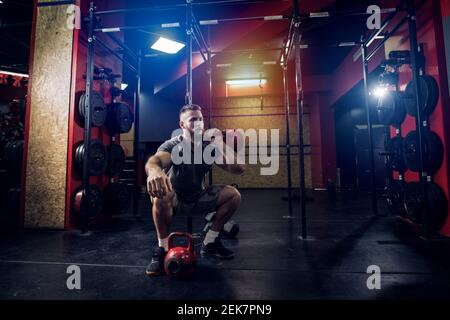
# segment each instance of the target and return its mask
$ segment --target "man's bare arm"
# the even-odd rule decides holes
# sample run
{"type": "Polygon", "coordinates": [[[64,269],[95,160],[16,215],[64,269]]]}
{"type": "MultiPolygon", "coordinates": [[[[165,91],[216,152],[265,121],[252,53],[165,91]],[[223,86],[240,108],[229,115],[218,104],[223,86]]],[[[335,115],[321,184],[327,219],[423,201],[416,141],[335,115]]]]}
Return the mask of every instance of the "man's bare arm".
{"type": "Polygon", "coordinates": [[[168,152],[160,151],[156,153],[156,154],[149,158],[145,166],[145,171],[147,175],[147,189],[149,194],[153,197],[162,198],[169,192],[173,192],[172,186],[170,180],[163,170],[171,166],[172,163],[171,158],[171,154],[168,152]]]}

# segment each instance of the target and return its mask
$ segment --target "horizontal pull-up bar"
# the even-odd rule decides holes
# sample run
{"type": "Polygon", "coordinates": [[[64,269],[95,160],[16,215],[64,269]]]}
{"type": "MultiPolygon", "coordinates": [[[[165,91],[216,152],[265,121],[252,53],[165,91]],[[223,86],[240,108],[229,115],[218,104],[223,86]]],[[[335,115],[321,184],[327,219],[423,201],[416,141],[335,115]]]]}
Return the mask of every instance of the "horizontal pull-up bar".
{"type": "Polygon", "coordinates": [[[211,51],[211,54],[216,54],[214,55],[221,54],[234,54],[253,53],[263,52],[272,51],[279,51],[284,49],[282,47],[278,47],[276,48],[268,48],[248,49],[233,49],[218,51],[211,51]]]}
{"type": "MultiPolygon", "coordinates": [[[[212,115],[212,118],[229,118],[248,117],[261,117],[280,116],[284,116],[287,114],[283,113],[268,113],[264,114],[241,114],[223,115],[212,115]]],[[[291,113],[288,115],[292,116],[297,114],[296,113],[291,113]]]]}
{"type": "MultiPolygon", "coordinates": [[[[300,18],[305,19],[325,18],[336,17],[343,17],[361,15],[370,15],[374,14],[372,12],[362,11],[346,11],[340,12],[325,11],[321,12],[313,12],[302,14],[299,15],[300,18]]],[[[400,9],[396,8],[384,8],[380,9],[380,14],[392,13],[400,11],[400,9]]]]}
{"type": "Polygon", "coordinates": [[[260,63],[220,63],[215,65],[215,67],[220,68],[234,67],[239,66],[239,67],[244,66],[269,66],[278,65],[277,61],[264,61],[260,63]]]}
{"type": "Polygon", "coordinates": [[[291,18],[291,16],[281,15],[276,15],[274,16],[260,16],[248,17],[234,18],[216,19],[200,20],[197,22],[201,25],[216,25],[222,23],[242,22],[249,21],[273,21],[286,20],[291,18]]]}
{"type": "MultiPolygon", "coordinates": [[[[217,19],[200,20],[196,23],[201,26],[208,25],[215,25],[223,23],[243,22],[258,21],[269,21],[286,20],[291,18],[288,16],[258,16],[254,17],[243,17],[239,18],[217,19]]],[[[131,30],[141,28],[174,28],[183,26],[186,23],[183,21],[181,22],[174,22],[155,24],[151,25],[129,26],[122,26],[98,28],[95,28],[94,31],[109,32],[118,32],[124,30],[131,30]]]]}
{"type": "Polygon", "coordinates": [[[105,33],[112,32],[119,32],[125,30],[131,30],[149,28],[160,28],[164,29],[171,28],[177,28],[185,25],[185,23],[183,22],[173,22],[171,23],[156,24],[150,25],[129,26],[121,26],[109,27],[95,28],[94,31],[97,32],[101,32],[105,33]]]}
{"type": "Polygon", "coordinates": [[[341,43],[332,44],[314,45],[304,44],[300,44],[300,49],[321,48],[331,48],[348,47],[352,47],[361,45],[361,43],[359,42],[339,42],[341,43]]]}
{"type": "MultiPolygon", "coordinates": [[[[98,15],[116,14],[125,13],[130,13],[146,11],[162,11],[182,9],[186,7],[186,3],[178,4],[156,6],[143,7],[137,8],[122,9],[118,9],[99,11],[97,11],[93,14],[98,15]]],[[[239,5],[246,4],[263,4],[266,2],[280,2],[280,0],[274,0],[262,2],[263,1],[247,0],[224,0],[220,1],[215,1],[193,2],[191,4],[192,6],[213,5],[232,5],[241,4],[239,5]]]]}
{"type": "Polygon", "coordinates": [[[137,8],[121,9],[105,10],[101,11],[97,11],[94,13],[96,16],[112,14],[132,13],[146,11],[161,11],[174,10],[178,9],[183,8],[187,5],[185,4],[173,4],[175,5],[154,6],[137,8]]]}

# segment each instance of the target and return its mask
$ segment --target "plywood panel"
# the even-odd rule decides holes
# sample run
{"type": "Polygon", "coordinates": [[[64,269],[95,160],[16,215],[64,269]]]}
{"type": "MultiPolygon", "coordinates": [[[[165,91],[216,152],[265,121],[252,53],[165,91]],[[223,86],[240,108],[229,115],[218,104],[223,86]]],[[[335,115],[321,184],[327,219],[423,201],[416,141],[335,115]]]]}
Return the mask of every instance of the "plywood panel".
{"type": "MultiPolygon", "coordinates": [[[[227,172],[216,166],[213,167],[213,184],[229,184],[236,183],[242,188],[287,188],[288,184],[287,173],[287,156],[279,156],[279,169],[278,174],[269,176],[262,176],[260,170],[261,166],[260,164],[254,165],[246,165],[244,174],[240,175],[235,175],[227,172]]],[[[299,175],[298,156],[291,156],[291,174],[293,187],[299,187],[299,175]]],[[[307,188],[312,188],[311,179],[311,170],[308,170],[311,166],[310,156],[305,156],[305,179],[307,188]]]]}
{"type": "Polygon", "coordinates": [[[64,229],[66,182],[69,101],[71,78],[71,67],[73,32],[66,27],[67,15],[67,5],[60,6],[39,7],[37,12],[35,42],[30,107],[30,119],[25,200],[25,215],[24,226],[32,228],[51,228],[64,229]]]}
{"type": "MultiPolygon", "coordinates": [[[[214,104],[213,111],[214,116],[212,126],[221,129],[227,129],[231,128],[244,130],[255,129],[258,131],[262,129],[267,129],[270,143],[270,129],[279,129],[280,145],[286,145],[286,125],[284,111],[284,100],[283,96],[272,96],[264,97],[262,109],[260,103],[260,97],[256,96],[254,97],[237,97],[217,99],[214,104]]],[[[263,176],[260,172],[261,165],[246,165],[246,171],[242,176],[238,176],[230,174],[217,167],[213,168],[213,182],[221,184],[237,183],[240,187],[249,188],[287,188],[287,173],[286,156],[280,155],[286,153],[286,148],[280,148],[279,166],[279,170],[277,174],[272,176],[263,176]]],[[[294,145],[298,144],[297,125],[297,116],[294,114],[290,116],[290,143],[294,145]]],[[[293,186],[299,186],[298,156],[294,155],[291,157],[293,186]]],[[[311,161],[310,156],[306,156],[305,163],[305,171],[306,187],[312,188],[311,177],[311,161]]],[[[309,115],[304,115],[304,143],[308,145],[310,140],[309,133],[309,115]]],[[[298,153],[298,149],[293,147],[293,152],[298,153]]],[[[291,106],[291,113],[295,110],[295,106],[291,106]]],[[[306,154],[310,151],[308,147],[306,154]]]]}

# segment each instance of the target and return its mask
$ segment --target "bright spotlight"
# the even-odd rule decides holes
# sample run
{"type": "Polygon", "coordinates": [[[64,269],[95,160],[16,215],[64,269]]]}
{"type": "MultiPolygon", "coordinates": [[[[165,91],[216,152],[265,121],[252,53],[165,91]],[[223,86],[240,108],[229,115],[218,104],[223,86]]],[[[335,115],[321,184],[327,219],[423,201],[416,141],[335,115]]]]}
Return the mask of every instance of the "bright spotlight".
{"type": "Polygon", "coordinates": [[[125,83],[121,83],[121,90],[125,90],[128,86],[129,85],[125,83]]]}
{"type": "Polygon", "coordinates": [[[170,54],[175,54],[185,46],[186,45],[175,41],[174,41],[161,37],[151,46],[152,49],[164,52],[170,54]]]}
{"type": "Polygon", "coordinates": [[[266,79],[241,79],[239,80],[226,80],[226,84],[228,85],[235,86],[254,86],[263,85],[267,83],[266,79]]]}
{"type": "Polygon", "coordinates": [[[384,97],[387,94],[388,90],[386,87],[383,87],[379,86],[375,88],[372,92],[375,97],[380,98],[384,97]]]}

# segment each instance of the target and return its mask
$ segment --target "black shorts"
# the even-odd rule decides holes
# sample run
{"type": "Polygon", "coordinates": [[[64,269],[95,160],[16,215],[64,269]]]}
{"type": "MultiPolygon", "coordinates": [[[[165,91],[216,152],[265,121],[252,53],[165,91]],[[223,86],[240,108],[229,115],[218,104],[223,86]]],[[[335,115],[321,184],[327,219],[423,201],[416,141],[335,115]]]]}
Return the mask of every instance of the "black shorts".
{"type": "Polygon", "coordinates": [[[173,215],[179,215],[204,216],[211,212],[215,212],[217,207],[217,201],[219,192],[226,186],[224,185],[213,185],[205,188],[202,192],[196,201],[191,203],[187,203],[177,200],[175,205],[173,215]]]}

